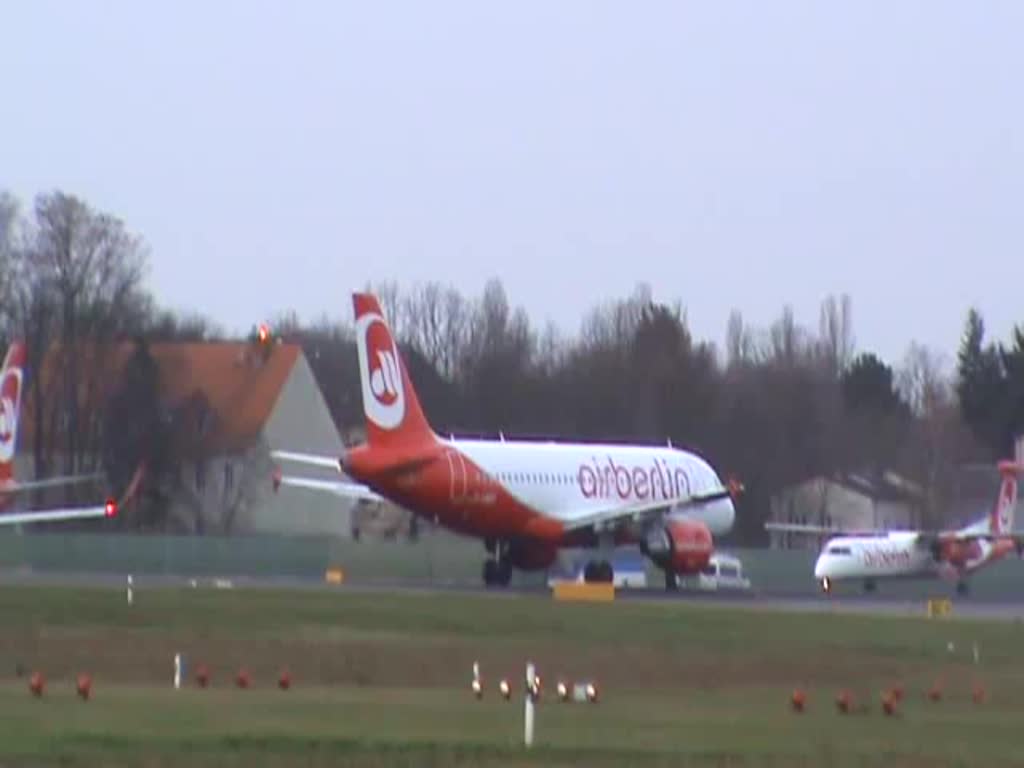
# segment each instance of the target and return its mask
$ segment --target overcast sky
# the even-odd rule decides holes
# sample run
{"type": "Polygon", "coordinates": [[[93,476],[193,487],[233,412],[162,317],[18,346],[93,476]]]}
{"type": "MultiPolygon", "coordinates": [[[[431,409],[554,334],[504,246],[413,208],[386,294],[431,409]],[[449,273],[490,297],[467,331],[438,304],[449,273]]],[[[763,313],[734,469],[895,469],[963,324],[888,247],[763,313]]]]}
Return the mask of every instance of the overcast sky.
{"type": "Polygon", "coordinates": [[[494,275],[539,324],[551,319],[571,334],[589,307],[648,281],[658,299],[682,299],[696,336],[721,343],[731,308],[765,326],[790,302],[800,323],[816,327],[819,302],[831,292],[851,294],[857,345],[897,362],[912,338],[954,355],[966,309],[979,305],[993,333],[1003,338],[1024,315],[1024,105],[1024,2],[683,2],[571,2],[554,0],[383,2],[176,0],[172,2],[5,2],[0,23],[0,184],[29,204],[38,191],[61,188],[121,217],[152,246],[150,286],[166,305],[207,314],[231,330],[246,330],[261,318],[292,308],[304,318],[351,315],[350,292],[373,280],[440,280],[475,296],[494,275]]]}

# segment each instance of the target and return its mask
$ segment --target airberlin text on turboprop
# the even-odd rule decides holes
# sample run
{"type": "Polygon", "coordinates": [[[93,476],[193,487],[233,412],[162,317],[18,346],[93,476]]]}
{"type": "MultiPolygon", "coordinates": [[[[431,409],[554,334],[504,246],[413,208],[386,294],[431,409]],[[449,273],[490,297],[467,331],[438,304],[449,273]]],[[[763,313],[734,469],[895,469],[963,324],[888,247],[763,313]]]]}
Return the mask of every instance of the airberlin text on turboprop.
{"type": "Polygon", "coordinates": [[[866,566],[873,567],[884,567],[901,566],[909,564],[911,560],[911,553],[906,548],[866,548],[863,553],[863,559],[866,566]]]}
{"type": "Polygon", "coordinates": [[[583,464],[578,468],[577,480],[584,498],[609,498],[617,496],[622,499],[633,498],[640,500],[661,498],[668,499],[689,495],[689,480],[682,467],[671,467],[665,460],[654,458],[652,463],[645,466],[628,466],[616,463],[610,456],[601,462],[595,457],[590,464],[583,464]]]}

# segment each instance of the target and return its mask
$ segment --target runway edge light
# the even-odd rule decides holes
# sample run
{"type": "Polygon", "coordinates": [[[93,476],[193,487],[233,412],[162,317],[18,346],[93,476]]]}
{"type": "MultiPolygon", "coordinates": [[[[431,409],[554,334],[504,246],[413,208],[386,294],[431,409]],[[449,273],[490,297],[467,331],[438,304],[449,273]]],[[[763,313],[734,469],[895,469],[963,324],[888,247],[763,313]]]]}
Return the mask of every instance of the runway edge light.
{"type": "Polygon", "coordinates": [[[534,735],[535,704],[538,693],[536,673],[533,662],[528,662],[526,668],[526,683],[524,693],[524,742],[526,747],[532,746],[534,735]]]}
{"type": "Polygon", "coordinates": [[[478,700],[482,698],[483,690],[480,674],[479,662],[474,661],[473,666],[473,675],[471,685],[474,695],[478,700]]]}

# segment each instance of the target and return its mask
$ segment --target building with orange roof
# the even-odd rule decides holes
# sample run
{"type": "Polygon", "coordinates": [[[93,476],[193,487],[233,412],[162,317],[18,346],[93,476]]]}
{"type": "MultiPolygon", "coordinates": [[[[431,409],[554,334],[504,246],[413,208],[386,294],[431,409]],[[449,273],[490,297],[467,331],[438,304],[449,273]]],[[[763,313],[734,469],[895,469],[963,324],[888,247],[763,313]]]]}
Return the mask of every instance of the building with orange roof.
{"type": "MultiPolygon", "coordinates": [[[[341,454],[344,445],[306,357],[298,345],[270,341],[265,343],[245,342],[155,343],[147,347],[157,365],[160,407],[189,423],[189,448],[178,467],[177,490],[167,517],[169,532],[352,536],[353,504],[325,494],[278,494],[273,491],[273,468],[269,447],[284,445],[319,454],[341,454]]],[[[136,350],[134,343],[122,343],[88,355],[77,354],[78,370],[102,368],[102,375],[80,376],[91,390],[80,388],[79,411],[86,418],[101,418],[105,403],[120,387],[124,366],[136,350]]],[[[23,406],[17,460],[20,477],[31,476],[35,423],[34,387],[28,386],[23,406]]],[[[50,349],[40,366],[43,397],[65,386],[63,372],[68,366],[60,349],[50,349]]],[[[62,467],[62,455],[53,454],[53,467],[62,467]]],[[[337,474],[324,469],[323,477],[336,480],[337,474]]]]}

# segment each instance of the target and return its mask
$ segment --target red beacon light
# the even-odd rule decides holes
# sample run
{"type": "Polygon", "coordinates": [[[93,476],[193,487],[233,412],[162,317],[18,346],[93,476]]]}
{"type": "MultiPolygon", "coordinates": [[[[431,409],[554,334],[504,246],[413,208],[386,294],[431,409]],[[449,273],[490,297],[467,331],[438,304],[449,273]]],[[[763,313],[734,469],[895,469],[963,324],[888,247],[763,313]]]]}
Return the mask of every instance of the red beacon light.
{"type": "Polygon", "coordinates": [[[108,499],[105,504],[104,512],[104,516],[108,518],[114,518],[117,514],[117,506],[116,502],[112,499],[108,499]]]}
{"type": "Polygon", "coordinates": [[[268,326],[264,323],[261,323],[258,328],[258,339],[261,344],[267,342],[269,338],[270,334],[268,326]]]}

